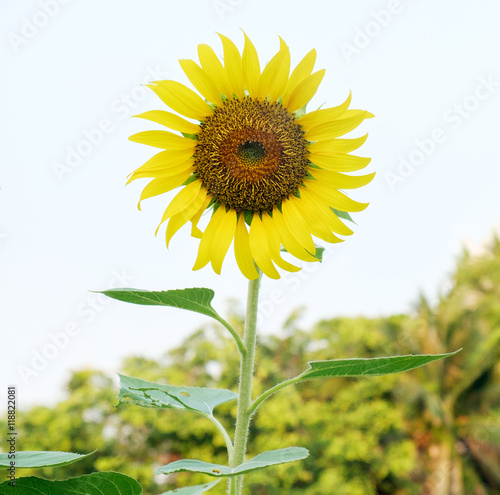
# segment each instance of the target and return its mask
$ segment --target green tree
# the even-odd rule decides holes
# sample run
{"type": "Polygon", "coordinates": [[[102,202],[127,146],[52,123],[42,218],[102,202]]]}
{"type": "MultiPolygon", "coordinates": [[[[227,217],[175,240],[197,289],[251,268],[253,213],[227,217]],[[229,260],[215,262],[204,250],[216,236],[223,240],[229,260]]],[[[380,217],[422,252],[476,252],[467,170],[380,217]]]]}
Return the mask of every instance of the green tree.
{"type": "Polygon", "coordinates": [[[413,420],[414,436],[422,454],[423,471],[421,477],[424,495],[482,495],[500,493],[500,243],[496,238],[484,256],[474,257],[464,251],[452,280],[451,288],[433,309],[422,296],[418,305],[416,318],[406,325],[404,347],[411,352],[433,353],[445,349],[464,349],[453,357],[417,370],[402,380],[401,389],[413,420]]]}
{"type": "MultiPolygon", "coordinates": [[[[100,371],[82,370],[73,373],[66,387],[67,399],[52,407],[44,406],[36,406],[27,411],[20,411],[18,415],[19,442],[17,446],[19,450],[66,451],[85,453],[98,449],[98,456],[111,455],[114,447],[114,440],[108,437],[105,430],[107,424],[112,421],[115,414],[113,406],[116,402],[116,393],[111,379],[100,371]]],[[[60,469],[49,468],[37,470],[22,470],[22,476],[37,475],[53,479],[69,478],[95,471],[95,456],[91,456],[83,460],[60,469]]]]}
{"type": "MultiPolygon", "coordinates": [[[[365,495],[381,493],[402,493],[413,484],[407,480],[416,463],[415,449],[406,431],[403,413],[391,400],[394,380],[374,379],[368,380],[329,380],[325,382],[310,382],[281,391],[266,402],[257,415],[249,449],[249,455],[286,445],[307,445],[312,455],[305,462],[282,466],[248,477],[250,493],[273,494],[283,493],[312,495],[328,492],[333,486],[346,495],[365,495]]],[[[85,370],[74,373],[68,385],[68,397],[53,408],[37,407],[20,415],[24,450],[59,450],[85,452],[98,448],[97,452],[86,460],[63,468],[25,473],[60,479],[100,470],[113,470],[123,472],[138,479],[147,493],[155,494],[174,487],[207,481],[202,475],[181,474],[170,477],[152,477],[155,468],[181,458],[212,459],[216,462],[226,463],[223,440],[210,423],[194,415],[123,405],[115,409],[117,390],[111,379],[97,371],[85,370]]],[[[325,358],[333,347],[336,355],[343,354],[342,347],[350,347],[346,354],[373,351],[386,340],[377,321],[342,319],[318,325],[312,334],[291,326],[286,336],[262,339],[258,367],[256,371],[257,389],[263,390],[276,382],[299,373],[307,367],[307,360],[325,358]],[[353,341],[353,328],[356,328],[356,345],[353,341]]],[[[154,381],[202,386],[236,387],[237,358],[232,342],[221,328],[208,327],[193,334],[178,348],[170,351],[160,361],[131,356],[124,363],[122,373],[154,381]]],[[[234,421],[235,405],[220,406],[219,419],[229,427],[234,421]]],[[[225,493],[222,481],[212,493],[225,493]]]]}

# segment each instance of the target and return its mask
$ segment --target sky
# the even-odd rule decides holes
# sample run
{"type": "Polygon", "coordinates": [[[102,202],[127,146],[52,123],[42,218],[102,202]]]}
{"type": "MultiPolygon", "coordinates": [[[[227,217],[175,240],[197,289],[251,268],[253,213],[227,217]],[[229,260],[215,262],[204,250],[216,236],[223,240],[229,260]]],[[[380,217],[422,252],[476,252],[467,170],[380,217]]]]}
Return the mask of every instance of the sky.
{"type": "Polygon", "coordinates": [[[220,32],[243,48],[243,30],[251,37],[263,64],[278,51],[280,35],[290,47],[293,66],[314,47],[318,53],[316,68],[326,68],[326,76],[308,108],[339,105],[352,90],[352,107],[369,110],[377,117],[366,121],[351,136],[370,135],[358,154],[373,157],[367,171],[378,173],[371,184],[351,193],[355,200],[370,202],[368,209],[355,215],[354,236],[327,249],[324,263],[305,266],[299,274],[285,274],[281,280],[263,279],[258,330],[262,333],[278,332],[289,314],[300,305],[306,308],[301,322],[304,328],[323,318],[360,315],[378,316],[410,311],[421,291],[432,300],[445,288],[464,243],[480,246],[500,222],[500,175],[498,143],[500,103],[500,69],[498,60],[500,4],[496,1],[381,0],[285,2],[254,0],[141,1],[135,0],[24,0],[0,3],[0,56],[2,60],[0,130],[0,329],[1,335],[0,386],[17,385],[20,408],[61,399],[70,371],[92,366],[114,374],[125,356],[142,355],[154,358],[179,344],[192,332],[209,321],[199,314],[172,309],[137,306],[109,300],[91,291],[116,287],[132,287],[154,290],[209,287],[215,290],[214,307],[223,315],[232,299],[243,308],[247,283],[229,254],[219,277],[208,267],[193,273],[198,243],[185,228],[175,236],[167,251],[162,230],[158,237],[153,234],[172,194],[144,201],[140,212],[136,205],[145,182],[137,181],[125,187],[126,176],[152,156],[149,148],[126,140],[130,134],[153,128],[151,124],[131,116],[151,109],[167,109],[143,84],[157,79],[173,79],[189,85],[177,59],[197,59],[197,44],[207,43],[221,56],[220,32]]]}

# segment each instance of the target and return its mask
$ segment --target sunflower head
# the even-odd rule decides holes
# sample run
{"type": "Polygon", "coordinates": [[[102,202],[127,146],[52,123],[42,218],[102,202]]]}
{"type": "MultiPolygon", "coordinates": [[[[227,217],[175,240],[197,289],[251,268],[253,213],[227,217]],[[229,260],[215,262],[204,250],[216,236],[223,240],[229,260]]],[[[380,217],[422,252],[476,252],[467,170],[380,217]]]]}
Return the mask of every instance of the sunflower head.
{"type": "Polygon", "coordinates": [[[340,190],[360,187],[371,181],[374,175],[348,175],[344,173],[363,169],[371,160],[348,154],[363,144],[367,136],[351,139],[340,138],[373,115],[365,111],[349,109],[350,95],[342,105],[306,113],[305,107],[315,93],[324,75],[324,70],[313,72],[317,52],[311,50],[290,73],[290,55],[288,47],[281,38],[279,52],[261,69],[256,50],[246,34],[242,55],[227,37],[220,35],[223,47],[223,64],[209,45],[198,45],[199,65],[191,60],[180,60],[181,67],[198,93],[175,81],[157,81],[148,85],[173,112],[162,110],[149,111],[137,116],[160,124],[175,132],[162,130],[142,132],[129,137],[133,141],[153,146],[162,150],[130,175],[129,182],[139,178],[152,179],[142,192],[140,201],[180,187],[181,189],[168,205],[160,223],[167,221],[166,236],[167,247],[174,233],[191,221],[191,234],[201,240],[194,269],[199,269],[210,262],[216,273],[220,273],[223,261],[232,242],[237,263],[243,274],[250,279],[258,278],[257,267],[271,278],[280,278],[276,267],[289,271],[299,271],[298,267],[284,260],[280,254],[283,249],[299,260],[317,261],[314,237],[330,243],[343,241],[337,235],[349,235],[353,233],[339,218],[340,212],[356,212],[368,206],[351,199],[340,190]],[[208,212],[209,219],[202,233],[198,225],[203,212],[208,212]]]}

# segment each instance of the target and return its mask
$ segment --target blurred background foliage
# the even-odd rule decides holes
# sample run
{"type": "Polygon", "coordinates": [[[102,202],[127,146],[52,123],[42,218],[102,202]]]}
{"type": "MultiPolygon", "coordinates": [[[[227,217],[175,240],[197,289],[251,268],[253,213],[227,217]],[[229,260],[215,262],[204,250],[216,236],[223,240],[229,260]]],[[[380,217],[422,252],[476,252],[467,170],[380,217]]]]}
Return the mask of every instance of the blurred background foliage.
{"type": "MultiPolygon", "coordinates": [[[[417,353],[438,353],[463,348],[457,355],[408,373],[378,378],[317,380],[284,389],[263,404],[255,417],[249,445],[249,455],[286,446],[305,446],[311,451],[308,459],[247,475],[248,493],[268,495],[286,494],[321,495],[334,492],[339,495],[500,495],[500,242],[496,238],[482,256],[472,256],[464,250],[447,290],[432,307],[422,296],[411,314],[376,318],[338,318],[319,322],[311,330],[300,329],[300,310],[290,316],[281,334],[261,337],[257,361],[255,393],[260,393],[283,379],[300,374],[311,360],[417,353]]],[[[209,481],[207,476],[186,474],[153,476],[155,468],[181,458],[196,458],[226,464],[224,441],[208,421],[194,415],[123,405],[117,408],[117,380],[97,370],[75,371],[67,385],[67,398],[53,407],[36,407],[19,413],[19,447],[23,450],[58,450],[84,453],[97,449],[95,454],[81,462],[58,469],[23,471],[23,475],[37,475],[58,480],[99,470],[119,471],[139,479],[147,495],[159,494],[168,489],[209,481]]],[[[179,348],[170,351],[158,360],[134,356],[123,361],[122,374],[162,383],[237,389],[238,352],[223,328],[208,326],[189,336],[179,348]]],[[[232,431],[236,404],[225,404],[216,410],[222,423],[232,431]]],[[[241,330],[242,320],[234,310],[230,321],[241,330]]],[[[209,493],[225,493],[223,481],[209,493]]]]}

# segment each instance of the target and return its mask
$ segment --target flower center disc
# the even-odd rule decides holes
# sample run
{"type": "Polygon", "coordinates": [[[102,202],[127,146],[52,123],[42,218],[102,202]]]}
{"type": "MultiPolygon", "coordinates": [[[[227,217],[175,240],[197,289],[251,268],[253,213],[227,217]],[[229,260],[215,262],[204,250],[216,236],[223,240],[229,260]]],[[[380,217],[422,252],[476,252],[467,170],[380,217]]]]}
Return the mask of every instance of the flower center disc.
{"type": "Polygon", "coordinates": [[[307,145],[304,135],[294,116],[277,103],[247,98],[242,100],[232,99],[225,100],[222,106],[216,108],[213,115],[209,116],[202,124],[194,154],[194,165],[197,176],[209,193],[213,195],[215,202],[237,211],[249,210],[254,212],[271,211],[291,195],[295,194],[307,173],[309,163],[307,145]]]}
{"type": "Polygon", "coordinates": [[[260,142],[255,142],[247,141],[239,145],[238,152],[238,156],[241,162],[249,167],[256,166],[260,165],[266,156],[266,150],[260,142]]]}

